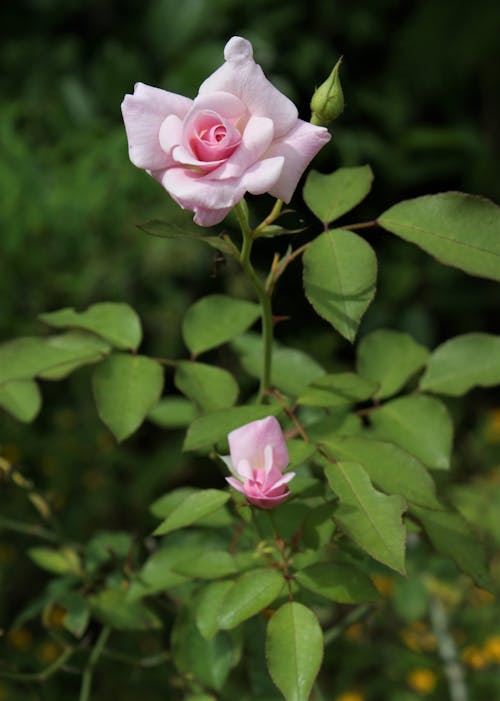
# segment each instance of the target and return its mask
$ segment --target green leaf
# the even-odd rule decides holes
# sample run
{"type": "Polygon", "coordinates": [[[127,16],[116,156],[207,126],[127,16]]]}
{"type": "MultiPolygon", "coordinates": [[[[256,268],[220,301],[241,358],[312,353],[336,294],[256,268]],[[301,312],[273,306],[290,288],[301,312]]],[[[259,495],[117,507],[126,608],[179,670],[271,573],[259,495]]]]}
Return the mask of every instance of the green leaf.
{"type": "Polygon", "coordinates": [[[173,626],[171,638],[171,649],[175,664],[181,673],[197,680],[204,686],[214,690],[219,691],[223,688],[230,671],[239,661],[241,653],[241,645],[238,636],[233,632],[221,631],[210,639],[204,638],[199,631],[193,611],[183,611],[173,626]]]}
{"type": "Polygon", "coordinates": [[[436,496],[435,485],[431,476],[424,467],[414,456],[391,443],[355,436],[330,437],[327,442],[328,452],[337,459],[357,462],[361,464],[374,484],[386,493],[400,495],[410,502],[426,507],[438,509],[443,508],[436,496]]]}
{"type": "Polygon", "coordinates": [[[351,372],[345,372],[322,376],[309,385],[299,397],[297,401],[303,405],[321,407],[329,407],[346,406],[367,400],[376,393],[378,386],[378,382],[373,382],[351,372]]]}
{"type": "Polygon", "coordinates": [[[0,345],[0,385],[6,382],[14,380],[31,379],[43,373],[47,374],[49,370],[53,370],[80,365],[98,360],[109,352],[109,346],[95,336],[79,332],[71,332],[66,334],[47,338],[25,337],[19,338],[0,345]]]}
{"type": "Polygon", "coordinates": [[[197,414],[194,403],[182,397],[173,396],[162,399],[147,415],[148,420],[160,427],[174,429],[187,427],[195,418],[197,414]]]}
{"type": "Polygon", "coordinates": [[[102,623],[118,630],[152,630],[161,628],[162,624],[158,616],[140,602],[128,600],[126,589],[107,588],[89,597],[88,601],[94,616],[99,619],[102,623]]]}
{"type": "Polygon", "coordinates": [[[495,336],[483,333],[472,333],[459,336],[447,341],[434,350],[430,358],[425,372],[420,383],[420,388],[425,391],[429,391],[452,396],[460,396],[476,386],[487,387],[500,384],[500,336],[495,336]]]}
{"type": "Polygon", "coordinates": [[[141,569],[137,574],[136,579],[132,581],[128,594],[128,600],[134,601],[153,594],[174,588],[187,582],[190,578],[180,574],[172,569],[175,565],[187,557],[183,548],[161,547],[148,558],[141,569]]]}
{"type": "Polygon", "coordinates": [[[57,349],[59,352],[67,354],[68,360],[60,362],[43,370],[39,374],[39,378],[47,380],[57,380],[64,379],[75,370],[83,366],[90,364],[95,364],[107,356],[111,351],[111,347],[104,341],[93,334],[83,331],[70,331],[65,333],[45,339],[46,344],[52,349],[57,349]]]}
{"type": "Polygon", "coordinates": [[[68,591],[58,598],[57,603],[66,610],[63,620],[63,624],[64,628],[74,635],[79,638],[85,633],[90,619],[90,608],[85,598],[77,592],[73,591],[68,591]]]}
{"type": "Polygon", "coordinates": [[[401,516],[406,507],[402,497],[394,495],[388,496],[377,491],[373,486],[365,470],[360,464],[353,462],[336,462],[327,464],[325,472],[330,487],[339,498],[340,503],[334,514],[334,518],[345,533],[372,557],[400,573],[405,574],[405,548],[406,532],[401,516]]]}
{"type": "Polygon", "coordinates": [[[361,318],[375,295],[377,268],[376,257],[368,242],[352,232],[339,229],[325,232],[316,238],[308,247],[303,257],[304,267],[303,279],[306,297],[318,314],[325,319],[343,336],[350,341],[354,340],[361,318]]]}
{"type": "Polygon", "coordinates": [[[160,220],[150,220],[138,226],[139,229],[150,235],[157,237],[171,239],[192,240],[202,242],[226,255],[239,259],[239,251],[228,236],[209,236],[203,235],[199,228],[190,221],[173,221],[169,222],[160,220]]]}
{"type": "MultiPolygon", "coordinates": [[[[273,347],[271,385],[290,396],[296,396],[302,392],[308,384],[325,374],[324,370],[318,362],[304,352],[297,349],[279,346],[276,342],[273,347]]],[[[262,338],[254,334],[245,334],[231,344],[232,348],[238,353],[243,367],[248,374],[257,379],[261,377],[263,354],[262,338]]]]}
{"type": "Polygon", "coordinates": [[[202,411],[209,412],[228,408],[234,405],[238,398],[239,388],[233,376],[227,370],[205,364],[188,361],[180,361],[177,366],[174,381],[177,388],[190,399],[197,403],[202,411]]]}
{"type": "Polygon", "coordinates": [[[232,588],[227,592],[226,596],[219,609],[218,626],[222,629],[233,629],[242,622],[255,615],[272,604],[279,595],[283,588],[284,582],[283,576],[274,570],[266,569],[257,569],[242,574],[233,584],[232,588]]]}
{"type": "Polygon", "coordinates": [[[97,367],[93,376],[93,390],[99,416],[113,433],[118,441],[122,441],[136,431],[143,422],[150,410],[158,403],[163,385],[163,371],[161,365],[155,361],[144,356],[124,354],[113,354],[97,367]]]}
{"type": "Polygon", "coordinates": [[[368,576],[352,566],[329,563],[317,563],[298,572],[293,576],[300,585],[313,592],[338,603],[353,604],[376,600],[378,596],[377,591],[368,576]]]}
{"type": "Polygon", "coordinates": [[[33,421],[40,411],[42,400],[39,388],[36,382],[32,380],[16,380],[0,385],[0,407],[7,411],[18,420],[27,423],[33,421]]]}
{"type": "MultiPolygon", "coordinates": [[[[156,500],[150,506],[151,513],[158,518],[164,519],[168,517],[173,510],[179,505],[189,496],[198,492],[197,488],[187,487],[182,487],[169,492],[156,500]]],[[[221,506],[217,510],[196,521],[197,527],[204,526],[214,528],[226,526],[232,524],[232,518],[229,512],[225,506],[221,506]]]]}
{"type": "Polygon", "coordinates": [[[335,529],[335,525],[333,520],[334,508],[334,503],[328,502],[312,508],[310,508],[302,524],[302,539],[307,547],[317,550],[329,543],[335,529]]]}
{"type": "Polygon", "coordinates": [[[96,334],[117,348],[123,350],[136,350],[141,342],[142,336],[141,322],[137,314],[129,305],[122,303],[105,302],[92,305],[85,312],[78,312],[73,308],[66,308],[56,311],[39,315],[39,319],[50,326],[57,328],[72,328],[86,330],[96,334]]]}
{"type": "Polygon", "coordinates": [[[369,415],[375,437],[394,443],[413,455],[430,468],[449,470],[453,435],[453,426],[448,412],[444,404],[438,399],[422,395],[414,395],[395,399],[385,404],[369,415]]]}
{"type": "Polygon", "coordinates": [[[210,550],[206,552],[201,552],[194,558],[180,562],[173,568],[175,572],[190,578],[196,578],[209,580],[222,578],[230,575],[236,573],[238,569],[231,554],[224,550],[210,550]]]}
{"type": "Polygon", "coordinates": [[[40,546],[28,549],[27,553],[31,560],[39,567],[54,574],[63,575],[70,574],[79,576],[81,573],[81,565],[79,556],[73,548],[65,547],[58,549],[40,546]]]}
{"type": "Polygon", "coordinates": [[[304,200],[309,208],[325,225],[338,218],[352,209],[364,199],[370,191],[373,179],[373,174],[369,165],[364,166],[340,168],[331,174],[325,175],[313,170],[309,173],[304,186],[303,193],[304,200]]]}
{"type": "Polygon", "coordinates": [[[467,273],[500,281],[500,209],[496,204],[487,199],[458,192],[447,192],[434,195],[430,195],[404,201],[393,206],[378,218],[379,225],[406,240],[414,243],[443,263],[460,269],[467,273]]]}
{"type": "Polygon", "coordinates": [[[461,570],[470,576],[478,586],[491,591],[495,587],[488,569],[486,553],[476,534],[471,529],[466,521],[457,513],[446,511],[433,511],[412,505],[411,510],[422,524],[429,538],[437,551],[443,555],[451,558],[461,570]]]}
{"type": "Polygon", "coordinates": [[[429,352],[426,348],[418,343],[408,334],[399,331],[384,329],[380,329],[369,334],[362,339],[358,347],[357,356],[357,370],[359,374],[380,385],[375,395],[379,399],[389,397],[397,392],[425,365],[429,352]]]}
{"type": "Polygon", "coordinates": [[[191,353],[197,355],[227,342],[246,331],[260,316],[260,309],[259,305],[246,301],[236,299],[223,295],[214,294],[203,298],[194,303],[187,311],[183,321],[182,332],[184,340],[191,353]]]}
{"type": "Polygon", "coordinates": [[[102,566],[110,561],[114,562],[119,561],[124,562],[130,554],[133,546],[132,535],[122,531],[104,531],[98,533],[89,540],[85,547],[85,570],[89,572],[94,573],[102,566]]]}
{"type": "Polygon", "coordinates": [[[230,497],[229,493],[214,489],[209,489],[205,490],[199,490],[189,495],[181,502],[176,505],[161,524],[156,529],[153,534],[157,536],[165,534],[192,524],[216,510],[226,503],[230,497]]]}
{"type": "Polygon", "coordinates": [[[203,637],[209,640],[216,634],[219,629],[218,619],[219,611],[225,599],[227,594],[234,584],[232,580],[211,582],[203,588],[196,600],[195,609],[195,617],[198,628],[203,637]]]}
{"type": "Polygon", "coordinates": [[[404,620],[410,622],[416,621],[425,617],[427,611],[429,596],[425,585],[421,578],[414,576],[407,579],[403,578],[397,578],[395,582],[394,591],[392,597],[392,604],[397,614],[404,620]]]}
{"type": "Polygon", "coordinates": [[[278,406],[247,405],[213,412],[195,419],[188,429],[183,448],[185,450],[196,450],[212,446],[221,440],[226,438],[229,432],[247,423],[273,415],[278,415],[282,409],[278,406]]]}
{"type": "Polygon", "coordinates": [[[266,655],[269,672],[274,682],[287,701],[308,701],[311,690],[320,668],[323,656],[323,637],[321,628],[315,615],[311,610],[297,602],[290,602],[283,605],[269,621],[266,640],[266,655]]]}

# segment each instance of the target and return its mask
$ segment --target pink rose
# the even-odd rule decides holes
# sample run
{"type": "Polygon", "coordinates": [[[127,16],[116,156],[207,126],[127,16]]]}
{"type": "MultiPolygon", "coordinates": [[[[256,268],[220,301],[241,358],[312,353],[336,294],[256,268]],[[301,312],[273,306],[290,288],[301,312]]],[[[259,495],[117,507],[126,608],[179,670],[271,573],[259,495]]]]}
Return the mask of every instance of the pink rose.
{"type": "Polygon", "coordinates": [[[288,453],[285,440],[278,421],[272,415],[267,418],[249,423],[231,432],[228,437],[230,451],[230,455],[222,458],[234,477],[226,478],[230,485],[245,495],[249,503],[264,509],[272,509],[287,499],[290,494],[287,484],[294,476],[295,472],[287,472],[283,476],[282,472],[289,462],[288,453]]]}
{"type": "Polygon", "coordinates": [[[156,178],[181,207],[195,212],[194,222],[202,226],[210,226],[219,223],[247,192],[254,194],[268,193],[288,203],[304,170],[322,146],[329,141],[330,135],[325,128],[312,125],[299,119],[296,107],[266,79],[262,70],[254,61],[251,43],[240,37],[232,37],[226,45],[224,54],[226,62],[201,85],[198,96],[194,100],[140,83],[136,84],[134,94],[126,96],[121,106],[129,144],[130,161],[156,178]]]}

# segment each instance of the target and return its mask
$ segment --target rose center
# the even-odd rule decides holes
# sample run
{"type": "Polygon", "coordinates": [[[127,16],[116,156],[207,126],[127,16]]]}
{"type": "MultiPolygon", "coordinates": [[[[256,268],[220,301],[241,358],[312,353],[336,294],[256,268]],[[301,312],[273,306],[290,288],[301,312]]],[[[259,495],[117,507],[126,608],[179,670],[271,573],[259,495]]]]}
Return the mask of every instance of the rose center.
{"type": "Polygon", "coordinates": [[[220,161],[229,157],[241,142],[241,134],[233,123],[215,112],[208,110],[202,110],[194,115],[187,128],[187,134],[189,147],[194,156],[201,161],[207,162],[220,161]]]}

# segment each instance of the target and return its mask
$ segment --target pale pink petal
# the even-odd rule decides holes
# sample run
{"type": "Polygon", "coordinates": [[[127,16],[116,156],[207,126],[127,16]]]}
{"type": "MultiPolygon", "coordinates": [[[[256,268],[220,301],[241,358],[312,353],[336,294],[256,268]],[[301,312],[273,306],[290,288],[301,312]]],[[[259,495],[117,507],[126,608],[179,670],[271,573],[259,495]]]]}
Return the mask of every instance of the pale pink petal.
{"type": "Polygon", "coordinates": [[[234,153],[216,170],[212,172],[211,178],[218,179],[225,179],[241,176],[249,166],[253,165],[266,151],[271,144],[274,136],[274,128],[273,123],[270,119],[263,117],[251,117],[248,122],[243,133],[241,143],[234,153]]]}
{"type": "Polygon", "coordinates": [[[266,490],[266,496],[273,496],[275,491],[280,488],[281,488],[294,478],[295,474],[294,472],[286,472],[281,479],[268,488],[266,490]]]}
{"type": "Polygon", "coordinates": [[[159,140],[161,148],[166,154],[171,155],[174,148],[182,142],[183,126],[183,121],[176,115],[172,114],[165,118],[160,127],[159,134],[159,140]]]}
{"type": "Polygon", "coordinates": [[[224,53],[226,61],[216,72],[206,79],[200,88],[199,95],[208,95],[212,93],[221,91],[230,93],[237,96],[246,106],[251,115],[267,117],[273,121],[276,136],[281,136],[287,133],[295,123],[298,113],[294,104],[267,80],[260,66],[254,62],[252,47],[250,42],[241,37],[232,37],[226,45],[224,53]]]}
{"type": "Polygon", "coordinates": [[[237,477],[237,473],[234,467],[230,456],[225,456],[219,455],[218,457],[223,461],[233,476],[237,477]]]}
{"type": "Polygon", "coordinates": [[[280,425],[275,417],[271,416],[249,423],[229,433],[228,438],[232,462],[237,465],[242,460],[248,460],[254,469],[265,469],[265,450],[268,445],[272,446],[273,450],[274,466],[281,470],[288,465],[289,459],[286,444],[280,425]]]}
{"type": "Polygon", "coordinates": [[[288,491],[282,495],[273,497],[268,497],[262,496],[253,498],[248,496],[247,498],[250,503],[263,509],[272,509],[276,507],[280,504],[284,502],[290,496],[290,492],[288,491]]]}
{"type": "Polygon", "coordinates": [[[273,445],[266,445],[264,452],[264,469],[266,481],[273,468],[273,445]]]}
{"type": "Polygon", "coordinates": [[[235,95],[227,92],[212,92],[208,94],[200,94],[194,101],[192,106],[193,110],[211,110],[217,112],[223,117],[237,122],[241,117],[245,116],[246,110],[245,104],[235,95]]]}
{"type": "Polygon", "coordinates": [[[321,148],[330,140],[331,136],[326,128],[313,125],[298,119],[296,126],[282,138],[273,142],[265,157],[276,156],[284,157],[286,165],[277,182],[268,192],[288,204],[297,186],[299,179],[310,162],[321,148]]]}
{"type": "Polygon", "coordinates": [[[192,100],[182,96],[137,82],[133,95],[126,95],[122,105],[122,112],[129,145],[129,158],[138,167],[154,171],[168,166],[171,161],[169,155],[164,152],[160,145],[159,134],[161,125],[168,115],[173,114],[183,118],[189,110],[192,104],[192,100]]]}
{"type": "Polygon", "coordinates": [[[241,134],[231,121],[223,117],[213,110],[192,110],[184,121],[183,130],[183,145],[184,149],[203,162],[211,162],[221,159],[227,159],[241,143],[241,134]],[[224,136],[220,141],[209,137],[214,130],[222,129],[224,136]]]}
{"type": "Polygon", "coordinates": [[[237,471],[238,475],[246,479],[252,480],[253,474],[252,468],[248,460],[244,459],[245,460],[240,460],[237,464],[237,471]]]}
{"type": "Polygon", "coordinates": [[[172,154],[173,158],[177,165],[186,165],[195,167],[207,172],[212,171],[225,162],[225,159],[218,160],[211,162],[201,161],[194,156],[182,146],[176,146],[173,150],[172,154]]]}
{"type": "MultiPolygon", "coordinates": [[[[283,157],[276,157],[274,158],[267,158],[258,162],[249,168],[243,175],[241,179],[243,186],[243,192],[247,191],[255,195],[271,192],[275,186],[282,173],[285,161],[283,157]]],[[[220,184],[227,181],[219,181],[220,184]]]]}
{"type": "Polygon", "coordinates": [[[183,168],[170,168],[163,173],[162,184],[174,199],[185,209],[194,210],[200,208],[209,210],[231,208],[244,196],[245,189],[241,180],[212,181],[208,177],[191,172],[183,168]]]}
{"type": "Polygon", "coordinates": [[[231,207],[220,209],[215,209],[209,210],[198,207],[195,210],[194,222],[200,226],[208,227],[217,225],[227,216],[232,209],[231,207]]]}
{"type": "Polygon", "coordinates": [[[245,494],[245,491],[243,486],[241,482],[240,482],[236,479],[232,477],[225,477],[226,481],[235,489],[244,494],[245,494]]]}

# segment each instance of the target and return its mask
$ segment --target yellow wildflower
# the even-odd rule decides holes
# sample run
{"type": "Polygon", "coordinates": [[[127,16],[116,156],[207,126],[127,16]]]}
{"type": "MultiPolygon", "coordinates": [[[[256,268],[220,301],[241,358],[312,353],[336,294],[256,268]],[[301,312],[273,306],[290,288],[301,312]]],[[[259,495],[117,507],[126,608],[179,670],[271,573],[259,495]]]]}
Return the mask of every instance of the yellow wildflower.
{"type": "Polygon", "coordinates": [[[432,670],[423,668],[412,670],[408,675],[406,681],[411,688],[420,693],[425,694],[432,692],[436,686],[437,680],[436,674],[432,670]]]}

